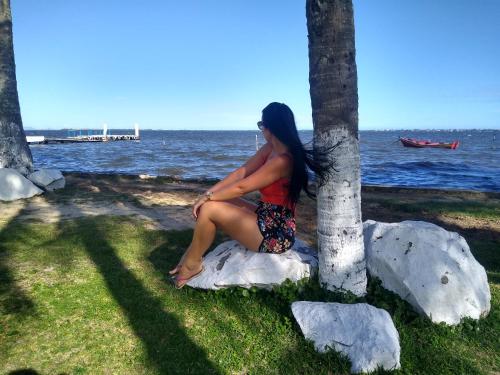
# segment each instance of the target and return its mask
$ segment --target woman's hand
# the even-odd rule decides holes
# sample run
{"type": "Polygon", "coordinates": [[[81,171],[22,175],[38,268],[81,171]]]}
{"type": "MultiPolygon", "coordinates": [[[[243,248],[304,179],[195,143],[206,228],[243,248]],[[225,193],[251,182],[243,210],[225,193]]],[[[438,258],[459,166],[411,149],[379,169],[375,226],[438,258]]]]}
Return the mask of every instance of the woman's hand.
{"type": "Polygon", "coordinates": [[[197,199],[193,206],[192,213],[194,220],[197,220],[198,214],[198,212],[202,205],[208,201],[209,200],[207,196],[205,194],[197,199]]]}

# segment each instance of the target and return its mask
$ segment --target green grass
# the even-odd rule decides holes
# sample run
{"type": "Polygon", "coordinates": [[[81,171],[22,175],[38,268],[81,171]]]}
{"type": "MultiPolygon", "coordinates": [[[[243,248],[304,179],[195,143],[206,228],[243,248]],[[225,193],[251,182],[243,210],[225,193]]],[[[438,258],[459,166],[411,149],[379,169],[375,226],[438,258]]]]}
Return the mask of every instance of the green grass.
{"type": "Polygon", "coordinates": [[[291,313],[290,304],[294,300],[335,301],[350,302],[365,301],[389,311],[400,334],[402,370],[395,373],[414,374],[476,374],[500,371],[499,343],[500,321],[499,308],[500,300],[498,243],[474,242],[471,246],[479,252],[489,273],[492,296],[492,310],[488,317],[477,322],[467,321],[455,327],[434,324],[414,313],[408,304],[382,288],[376,280],[370,280],[368,296],[364,299],[327,292],[319,288],[316,280],[294,285],[288,283],[273,291],[234,289],[207,292],[185,288],[177,291],[168,281],[167,270],[173,266],[190,241],[192,231],[149,231],[133,219],[120,217],[97,217],[64,221],[59,224],[44,224],[13,221],[0,226],[0,373],[29,368],[41,374],[247,374],[340,374],[349,372],[349,362],[335,353],[317,354],[310,342],[305,341],[291,313]]]}

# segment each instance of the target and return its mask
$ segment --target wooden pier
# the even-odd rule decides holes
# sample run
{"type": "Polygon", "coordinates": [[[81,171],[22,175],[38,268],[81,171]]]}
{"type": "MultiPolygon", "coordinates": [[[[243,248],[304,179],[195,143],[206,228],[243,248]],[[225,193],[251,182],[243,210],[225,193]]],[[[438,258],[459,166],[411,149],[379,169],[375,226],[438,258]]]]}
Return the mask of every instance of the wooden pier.
{"type": "Polygon", "coordinates": [[[106,124],[102,131],[93,129],[83,130],[68,130],[68,137],[60,138],[54,138],[42,136],[27,136],[26,139],[29,144],[52,144],[73,143],[96,142],[123,141],[136,141],[140,140],[139,129],[138,125],[136,123],[134,134],[109,134],[106,124]]]}

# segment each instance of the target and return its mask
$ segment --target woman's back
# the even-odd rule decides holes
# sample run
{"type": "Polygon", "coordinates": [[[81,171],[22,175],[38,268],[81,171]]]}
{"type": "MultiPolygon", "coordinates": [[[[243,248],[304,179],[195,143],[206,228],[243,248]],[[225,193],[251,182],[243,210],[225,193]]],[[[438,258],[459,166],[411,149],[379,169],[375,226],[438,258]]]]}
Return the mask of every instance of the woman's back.
{"type": "MultiPolygon", "coordinates": [[[[264,187],[258,190],[261,194],[261,201],[264,202],[282,206],[292,209],[294,208],[294,204],[290,203],[288,197],[289,199],[290,177],[283,177],[264,187]]],[[[288,156],[291,160],[292,156],[288,153],[284,153],[277,156],[288,156]]],[[[270,160],[271,158],[267,159],[270,160]]]]}

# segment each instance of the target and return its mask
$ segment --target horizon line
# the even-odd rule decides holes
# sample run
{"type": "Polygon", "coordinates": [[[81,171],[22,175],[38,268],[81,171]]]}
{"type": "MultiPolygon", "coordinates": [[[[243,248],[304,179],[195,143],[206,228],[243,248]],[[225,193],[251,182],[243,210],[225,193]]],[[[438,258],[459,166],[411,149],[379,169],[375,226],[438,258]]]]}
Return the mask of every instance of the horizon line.
{"type": "MultiPolygon", "coordinates": [[[[358,131],[461,131],[484,130],[500,131],[500,127],[496,128],[490,128],[378,128],[358,129],[358,131]]],[[[251,131],[260,132],[260,129],[176,129],[154,128],[144,128],[139,131],[226,131],[230,132],[241,131],[251,131]]],[[[28,127],[23,129],[25,131],[42,131],[46,130],[50,131],[73,130],[103,130],[100,128],[83,127],[77,128],[72,127],[64,128],[36,128],[28,127]]],[[[134,128],[126,128],[124,127],[110,128],[108,126],[108,130],[134,130],[134,128]]],[[[313,131],[315,128],[298,128],[297,131],[313,131]]]]}

